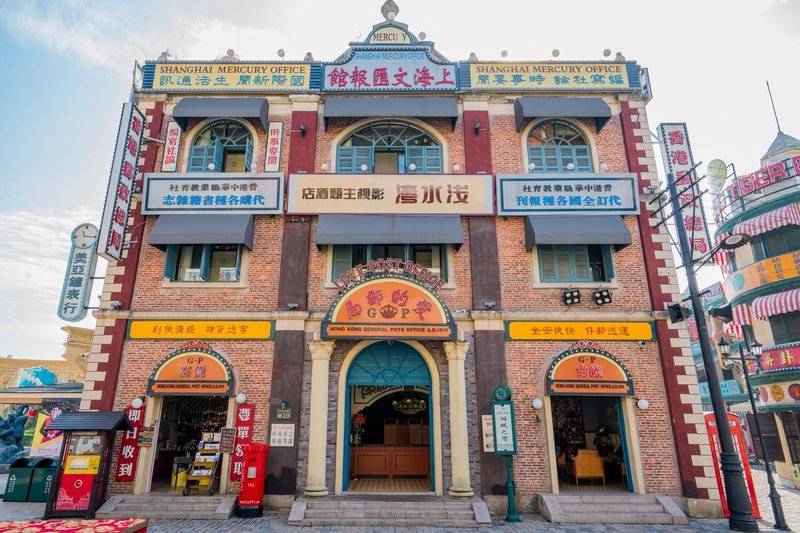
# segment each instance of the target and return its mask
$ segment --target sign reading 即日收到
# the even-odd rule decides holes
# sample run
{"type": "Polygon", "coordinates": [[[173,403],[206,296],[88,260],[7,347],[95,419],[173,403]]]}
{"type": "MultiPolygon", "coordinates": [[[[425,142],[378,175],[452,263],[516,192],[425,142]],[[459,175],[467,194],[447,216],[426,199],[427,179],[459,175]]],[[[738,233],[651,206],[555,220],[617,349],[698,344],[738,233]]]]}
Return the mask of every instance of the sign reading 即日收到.
{"type": "Polygon", "coordinates": [[[599,174],[578,172],[566,174],[551,174],[497,175],[497,203],[498,215],[555,215],[574,214],[597,215],[631,215],[640,213],[639,196],[635,174],[607,173],[599,174]]]}
{"type": "Polygon", "coordinates": [[[638,66],[634,63],[605,62],[601,63],[563,63],[547,62],[545,63],[482,63],[460,64],[459,69],[469,68],[469,81],[471,89],[487,90],[543,90],[630,91],[639,89],[639,81],[638,66]]]}
{"type": "Polygon", "coordinates": [[[430,92],[453,91],[458,90],[457,65],[450,63],[439,63],[432,60],[430,48],[425,46],[415,47],[411,46],[396,50],[382,50],[375,47],[353,51],[344,62],[324,65],[323,91],[392,91],[419,91],[430,92]]]}
{"type": "Polygon", "coordinates": [[[289,181],[287,214],[436,214],[493,215],[492,175],[407,174],[395,175],[371,174],[291,174],[289,181]]]}
{"type": "Polygon", "coordinates": [[[231,92],[270,91],[305,91],[311,89],[311,71],[320,67],[306,63],[236,63],[220,62],[216,63],[182,62],[161,63],[147,62],[144,67],[144,76],[142,89],[146,91],[168,92],[223,91],[231,92]]]}
{"type": "MultiPolygon", "coordinates": [[[[658,130],[662,151],[662,156],[666,173],[674,175],[678,192],[682,191],[691,183],[698,179],[695,172],[687,173],[695,164],[693,159],[686,123],[663,123],[658,126],[658,130]]],[[[679,215],[680,222],[684,224],[692,247],[692,261],[698,260],[711,251],[712,246],[707,227],[700,190],[699,184],[695,184],[691,188],[680,194],[680,206],[685,206],[679,215]]]]}
{"type": "Polygon", "coordinates": [[[265,165],[264,172],[278,172],[280,168],[283,138],[283,121],[271,121],[268,125],[268,131],[266,145],[265,165]]]}
{"type": "Polygon", "coordinates": [[[161,168],[162,172],[175,172],[177,169],[178,157],[180,149],[180,143],[181,131],[180,127],[176,121],[169,121],[167,125],[165,145],[161,168]]]}
{"type": "Polygon", "coordinates": [[[130,102],[123,105],[113,161],[111,169],[98,241],[97,253],[110,261],[117,261],[121,259],[137,164],[144,128],[144,115],[130,102]]]}
{"type": "Polygon", "coordinates": [[[224,177],[205,173],[153,173],[145,175],[144,184],[142,212],[146,214],[158,214],[181,213],[187,214],[208,213],[272,214],[283,214],[283,175],[278,173],[268,174],[244,173],[225,173],[224,177]]]}

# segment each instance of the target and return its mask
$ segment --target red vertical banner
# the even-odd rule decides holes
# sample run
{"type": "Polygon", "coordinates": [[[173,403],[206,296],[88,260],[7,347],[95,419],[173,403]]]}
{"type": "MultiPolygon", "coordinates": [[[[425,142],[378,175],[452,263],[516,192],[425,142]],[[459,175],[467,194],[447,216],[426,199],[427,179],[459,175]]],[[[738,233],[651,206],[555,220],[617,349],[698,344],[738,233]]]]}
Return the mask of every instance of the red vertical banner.
{"type": "Polygon", "coordinates": [[[232,456],[230,475],[230,481],[240,481],[244,467],[244,447],[252,442],[252,436],[254,413],[254,404],[239,404],[237,408],[235,423],[235,431],[236,429],[234,450],[232,456]]]}
{"type": "Polygon", "coordinates": [[[143,424],[144,412],[144,406],[137,409],[130,406],[127,410],[127,415],[134,429],[124,432],[120,448],[120,453],[116,470],[115,481],[122,482],[133,482],[135,477],[136,463],[138,456],[138,444],[139,434],[143,424]]]}

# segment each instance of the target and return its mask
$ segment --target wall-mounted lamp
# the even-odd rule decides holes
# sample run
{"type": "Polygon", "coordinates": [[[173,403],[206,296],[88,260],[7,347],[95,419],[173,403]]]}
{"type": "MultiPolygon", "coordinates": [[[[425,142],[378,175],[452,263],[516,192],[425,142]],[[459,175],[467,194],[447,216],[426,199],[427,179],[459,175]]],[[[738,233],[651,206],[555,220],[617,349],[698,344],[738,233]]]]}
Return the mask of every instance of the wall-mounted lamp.
{"type": "Polygon", "coordinates": [[[295,310],[299,308],[299,304],[295,303],[289,303],[288,302],[287,307],[289,310],[295,310]]]}
{"type": "Polygon", "coordinates": [[[329,167],[327,163],[322,163],[321,165],[321,169],[322,171],[327,173],[329,167]]]}
{"type": "Polygon", "coordinates": [[[478,121],[476,121],[473,126],[474,130],[476,136],[478,136],[481,129],[481,123],[478,121]]]}
{"type": "Polygon", "coordinates": [[[580,303],[580,290],[576,289],[567,288],[567,289],[562,290],[562,302],[566,305],[572,305],[580,303]]]}
{"type": "Polygon", "coordinates": [[[122,302],[115,300],[113,300],[109,302],[110,307],[115,310],[119,310],[122,306],[122,302]]]}
{"type": "Polygon", "coordinates": [[[592,292],[593,299],[598,306],[601,306],[612,302],[611,294],[608,289],[597,289],[592,292]]]}
{"type": "Polygon", "coordinates": [[[134,409],[140,409],[144,404],[144,396],[140,396],[132,400],[131,405],[134,409]]]}
{"type": "Polygon", "coordinates": [[[539,398],[534,398],[532,402],[532,407],[537,410],[541,410],[543,407],[543,401],[539,398]]]}
{"type": "Polygon", "coordinates": [[[567,170],[571,170],[570,171],[575,169],[575,167],[574,163],[571,163],[571,162],[566,165],[567,170]]]}
{"type": "Polygon", "coordinates": [[[528,167],[529,171],[534,171],[536,168],[536,164],[532,162],[528,164],[528,167]]]}
{"type": "Polygon", "coordinates": [[[491,310],[495,308],[497,304],[496,301],[484,301],[484,307],[487,309],[491,310]]]}
{"type": "Polygon", "coordinates": [[[305,124],[303,123],[301,123],[298,129],[300,129],[299,130],[301,137],[305,137],[307,128],[305,124]]]}
{"type": "Polygon", "coordinates": [[[235,400],[237,404],[242,404],[247,401],[247,397],[245,393],[240,393],[236,395],[235,400]]]}
{"type": "Polygon", "coordinates": [[[213,171],[217,168],[216,167],[214,163],[210,163],[207,165],[207,169],[213,171]]]}
{"type": "Polygon", "coordinates": [[[608,164],[604,162],[600,164],[600,168],[602,171],[606,171],[608,168],[608,164]]]}
{"type": "Polygon", "coordinates": [[[647,399],[641,398],[637,400],[637,404],[636,404],[639,409],[645,410],[649,408],[649,402],[647,399]]]}
{"type": "Polygon", "coordinates": [[[417,167],[415,163],[411,163],[410,165],[409,163],[408,169],[412,172],[414,172],[415,171],[417,167]]]}
{"type": "Polygon", "coordinates": [[[460,169],[460,165],[458,164],[454,164],[452,168],[454,172],[459,172],[460,169]]]}
{"type": "Polygon", "coordinates": [[[368,166],[366,164],[362,164],[360,167],[360,169],[362,172],[366,172],[368,170],[368,166]]]}

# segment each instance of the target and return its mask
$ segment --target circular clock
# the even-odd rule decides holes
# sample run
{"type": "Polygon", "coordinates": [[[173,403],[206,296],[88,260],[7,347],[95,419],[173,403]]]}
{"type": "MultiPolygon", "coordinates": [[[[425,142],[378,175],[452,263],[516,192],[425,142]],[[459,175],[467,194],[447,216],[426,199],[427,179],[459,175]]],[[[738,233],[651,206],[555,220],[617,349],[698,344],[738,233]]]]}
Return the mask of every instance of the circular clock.
{"type": "Polygon", "coordinates": [[[85,249],[93,247],[95,245],[99,232],[97,227],[88,223],[80,225],[74,229],[71,235],[71,239],[76,248],[85,249]]]}
{"type": "Polygon", "coordinates": [[[506,401],[510,400],[511,396],[511,389],[507,386],[499,386],[494,388],[493,393],[494,399],[497,401],[506,401]]]}

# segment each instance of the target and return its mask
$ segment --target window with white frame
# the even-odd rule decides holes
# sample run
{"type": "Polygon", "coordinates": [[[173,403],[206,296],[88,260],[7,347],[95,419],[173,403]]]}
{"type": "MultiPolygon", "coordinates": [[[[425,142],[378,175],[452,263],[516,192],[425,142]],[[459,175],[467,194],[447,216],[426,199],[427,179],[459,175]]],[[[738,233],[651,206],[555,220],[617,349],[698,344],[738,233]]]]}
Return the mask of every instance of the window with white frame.
{"type": "Polygon", "coordinates": [[[165,265],[163,275],[170,280],[185,282],[232,282],[239,281],[242,251],[242,245],[232,244],[185,244],[181,245],[168,245],[166,252],[165,265]]]}

